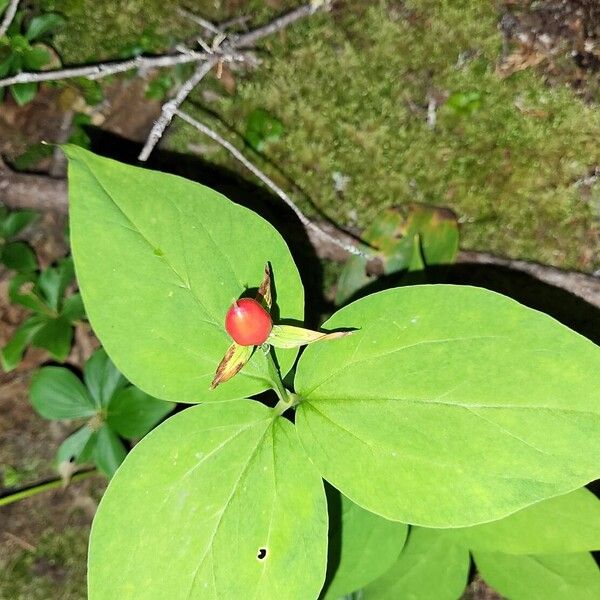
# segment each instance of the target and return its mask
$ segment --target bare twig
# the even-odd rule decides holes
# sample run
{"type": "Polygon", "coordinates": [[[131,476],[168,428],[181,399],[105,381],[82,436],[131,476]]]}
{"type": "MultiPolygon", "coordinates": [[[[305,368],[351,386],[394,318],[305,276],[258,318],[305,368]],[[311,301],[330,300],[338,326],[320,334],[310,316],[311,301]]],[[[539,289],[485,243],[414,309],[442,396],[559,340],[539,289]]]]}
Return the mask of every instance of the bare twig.
{"type": "Polygon", "coordinates": [[[191,77],[179,89],[175,97],[163,105],[161,115],[154,125],[141,152],[137,158],[141,161],[146,161],[153,149],[161,138],[166,128],[170,123],[174,115],[179,107],[195,87],[212,69],[219,59],[214,56],[212,59],[200,65],[191,77]]]}
{"type": "Polygon", "coordinates": [[[19,0],[12,0],[8,6],[5,11],[4,16],[0,25],[0,37],[5,35],[13,20],[17,11],[19,0]]]}
{"type": "Polygon", "coordinates": [[[341,240],[331,235],[309,219],[299,210],[293,201],[284,190],[283,190],[262,171],[250,161],[234,146],[209,127],[193,118],[183,111],[176,109],[175,112],[180,118],[223,147],[236,159],[268,187],[293,211],[307,231],[311,231],[346,251],[351,254],[363,256],[367,256],[361,250],[354,245],[341,240]]]}
{"type": "Polygon", "coordinates": [[[239,49],[251,47],[259,40],[272,34],[282,30],[291,24],[322,9],[330,7],[331,0],[324,0],[320,2],[310,2],[276,19],[264,26],[233,38],[232,47],[239,49]]]}
{"type": "Polygon", "coordinates": [[[192,21],[213,35],[217,35],[222,34],[223,30],[213,24],[213,23],[182,8],[178,8],[177,11],[180,15],[192,21]]]}
{"type": "Polygon", "coordinates": [[[223,22],[219,23],[217,27],[222,31],[225,31],[233,27],[238,26],[242,26],[252,19],[250,15],[242,15],[244,16],[235,17],[227,20],[223,22]]]}
{"type": "MultiPolygon", "coordinates": [[[[15,84],[58,80],[82,77],[95,80],[111,75],[136,69],[145,70],[173,66],[180,64],[208,61],[213,59],[212,55],[204,52],[189,51],[153,57],[147,57],[141,56],[123,61],[115,62],[40,72],[23,72],[8,78],[0,79],[0,88],[15,84]]],[[[231,60],[237,60],[242,57],[229,55],[226,57],[231,60]]]]}
{"type": "Polygon", "coordinates": [[[238,47],[248,48],[260,39],[284,28],[298,20],[313,13],[320,8],[329,4],[328,0],[317,3],[313,1],[273,21],[267,25],[256,29],[248,33],[229,39],[223,31],[210,22],[183,9],[177,10],[181,15],[192,20],[214,35],[211,48],[207,46],[200,37],[198,41],[212,58],[205,64],[198,67],[193,75],[180,88],[175,97],[163,105],[161,115],[154,125],[141,152],[137,158],[141,161],[146,161],[154,148],[160,140],[171,121],[174,114],[197,85],[210,71],[214,65],[222,66],[222,61],[231,53],[235,53],[238,47]]]}

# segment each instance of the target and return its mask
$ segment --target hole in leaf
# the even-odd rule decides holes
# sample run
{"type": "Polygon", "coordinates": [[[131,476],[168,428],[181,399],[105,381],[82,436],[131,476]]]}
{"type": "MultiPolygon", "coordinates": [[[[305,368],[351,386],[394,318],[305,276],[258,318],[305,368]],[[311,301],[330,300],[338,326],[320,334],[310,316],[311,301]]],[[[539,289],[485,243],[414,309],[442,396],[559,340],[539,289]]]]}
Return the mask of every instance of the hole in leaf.
{"type": "Polygon", "coordinates": [[[266,558],[267,554],[267,549],[265,548],[259,548],[257,556],[258,560],[263,560],[266,558]]]}

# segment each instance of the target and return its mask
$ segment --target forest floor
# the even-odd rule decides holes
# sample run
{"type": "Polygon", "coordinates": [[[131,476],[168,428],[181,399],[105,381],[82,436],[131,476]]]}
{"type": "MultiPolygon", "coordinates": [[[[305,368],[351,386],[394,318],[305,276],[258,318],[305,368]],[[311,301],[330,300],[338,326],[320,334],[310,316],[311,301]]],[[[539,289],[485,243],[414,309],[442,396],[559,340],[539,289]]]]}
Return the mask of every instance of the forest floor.
{"type": "MultiPolygon", "coordinates": [[[[462,246],[589,272],[600,269],[600,113],[599,109],[600,13],[593,0],[560,0],[544,3],[522,0],[488,3],[473,0],[393,0],[372,2],[338,1],[333,11],[298,24],[265,43],[260,67],[252,72],[227,70],[203,83],[184,108],[242,146],[247,117],[256,108],[266,109],[283,123],[283,135],[252,158],[286,189],[296,189],[299,205],[310,214],[314,206],[345,227],[364,227],[381,208],[413,200],[452,207],[460,217],[462,246]]],[[[85,559],[89,525],[105,483],[99,477],[0,509],[0,600],[75,599],[85,598],[85,559]]],[[[106,0],[33,0],[23,4],[60,10],[68,17],[68,25],[54,40],[65,65],[116,56],[145,36],[168,40],[190,36],[194,26],[175,12],[179,4],[215,21],[249,13],[260,24],[297,2],[278,0],[128,0],[117,3],[106,0]]],[[[90,113],[92,122],[121,136],[140,142],[158,113],[161,102],[145,99],[146,82],[123,78],[106,82],[106,100],[99,109],[88,109],[74,96],[65,107],[64,89],[46,87],[32,104],[19,109],[7,99],[0,107],[0,153],[11,161],[41,139],[53,141],[62,136],[65,120],[80,110],[90,113]]],[[[29,376],[47,357],[31,351],[17,371],[0,375],[0,486],[22,485],[52,475],[54,450],[71,429],[48,424],[33,412],[26,397],[29,376]]],[[[194,154],[241,173],[222,150],[179,122],[164,141],[163,148],[194,154]]],[[[43,265],[65,254],[64,219],[50,212],[28,234],[43,265]]],[[[23,313],[7,304],[7,273],[0,274],[0,345],[8,339],[23,313]]],[[[89,331],[82,331],[69,362],[77,369],[90,351],[89,331]]],[[[466,597],[482,599],[494,597],[476,581],[466,597]]],[[[40,171],[52,167],[52,158],[35,165],[40,171]]]]}

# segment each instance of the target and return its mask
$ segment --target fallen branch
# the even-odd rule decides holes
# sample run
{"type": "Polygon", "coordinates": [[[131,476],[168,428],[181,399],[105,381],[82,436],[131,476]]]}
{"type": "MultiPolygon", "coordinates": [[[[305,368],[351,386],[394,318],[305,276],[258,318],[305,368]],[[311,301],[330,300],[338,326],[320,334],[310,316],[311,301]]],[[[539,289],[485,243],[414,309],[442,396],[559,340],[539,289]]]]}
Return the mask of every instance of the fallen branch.
{"type": "MultiPolygon", "coordinates": [[[[123,61],[102,63],[100,64],[39,72],[24,72],[0,80],[0,88],[20,83],[41,82],[83,77],[94,80],[132,70],[147,70],[211,60],[212,56],[206,52],[199,52],[189,49],[184,52],[153,57],[141,56],[123,61]]],[[[229,57],[233,60],[237,60],[237,57],[229,57]]]]}
{"type": "MultiPolygon", "coordinates": [[[[0,493],[0,507],[25,499],[46,491],[65,487],[65,483],[62,477],[47,480],[33,484],[17,490],[11,489],[4,491],[0,493]]],[[[83,470],[76,473],[70,478],[70,482],[76,482],[99,474],[96,468],[91,469],[83,470]]]]}
{"type": "Polygon", "coordinates": [[[0,37],[5,35],[13,20],[17,11],[19,0],[11,0],[11,1],[5,11],[3,19],[0,25],[0,37]]]}
{"type": "Polygon", "coordinates": [[[244,34],[236,36],[232,40],[231,46],[237,49],[242,49],[251,47],[255,45],[257,41],[284,29],[293,23],[320,10],[329,8],[332,0],[324,0],[319,2],[312,1],[307,4],[303,5],[263,26],[244,34]]]}
{"type": "Polygon", "coordinates": [[[180,8],[179,13],[194,22],[214,36],[210,46],[199,37],[198,41],[204,48],[208,55],[212,57],[208,64],[198,67],[192,77],[185,82],[178,91],[176,96],[163,105],[160,118],[156,121],[138,158],[141,161],[147,161],[154,147],[158,144],[176,111],[198,84],[210,71],[214,65],[221,64],[225,58],[235,54],[239,49],[250,48],[259,40],[285,28],[296,21],[314,13],[318,10],[329,5],[329,0],[312,1],[278,18],[266,25],[241,35],[229,36],[221,29],[210,22],[180,8]]]}
{"type": "MultiPolygon", "coordinates": [[[[567,291],[600,308],[600,277],[574,271],[569,271],[537,263],[501,257],[482,252],[461,251],[457,263],[492,265],[504,267],[513,271],[525,273],[538,280],[567,291]]],[[[3,169],[0,162],[0,200],[10,209],[53,210],[63,214],[67,213],[67,188],[65,179],[57,179],[42,175],[29,175],[17,173],[7,168],[3,169]]],[[[318,234],[313,228],[305,229],[317,256],[322,259],[341,263],[346,261],[351,254],[345,248],[352,243],[352,237],[327,222],[318,223],[319,228],[327,232],[328,238],[318,234]],[[342,243],[332,242],[330,238],[338,238],[342,243]]]]}
{"type": "Polygon", "coordinates": [[[193,118],[178,108],[175,112],[180,118],[223,147],[237,160],[277,195],[294,213],[307,231],[311,231],[318,236],[326,239],[330,242],[338,246],[349,254],[365,256],[363,252],[353,244],[331,235],[305,216],[298,208],[285,191],[275,184],[267,175],[251,162],[234,146],[209,127],[193,118]]]}
{"type": "Polygon", "coordinates": [[[219,59],[214,56],[212,59],[199,66],[194,73],[180,88],[174,98],[163,105],[161,115],[154,125],[148,136],[145,144],[138,157],[139,160],[146,161],[152,151],[163,135],[166,128],[170,123],[177,110],[196,86],[212,69],[219,59]]]}

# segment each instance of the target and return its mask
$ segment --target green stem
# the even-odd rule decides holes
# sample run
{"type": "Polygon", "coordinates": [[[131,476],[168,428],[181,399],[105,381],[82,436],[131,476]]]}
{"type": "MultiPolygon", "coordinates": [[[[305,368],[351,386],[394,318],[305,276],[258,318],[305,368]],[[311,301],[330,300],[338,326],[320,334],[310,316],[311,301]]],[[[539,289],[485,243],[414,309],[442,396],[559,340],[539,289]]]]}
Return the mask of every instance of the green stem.
{"type": "Polygon", "coordinates": [[[280,416],[287,410],[295,406],[300,403],[300,396],[294,393],[288,393],[288,400],[279,400],[278,404],[274,407],[273,411],[275,412],[276,416],[280,416]]]}
{"type": "MultiPolygon", "coordinates": [[[[64,484],[62,477],[31,485],[15,491],[4,493],[0,496],[0,507],[7,505],[52,489],[61,488],[64,484]]],[[[72,482],[79,481],[98,474],[97,468],[84,471],[81,471],[73,475],[70,480],[72,482]]]]}
{"type": "Polygon", "coordinates": [[[272,356],[270,347],[269,350],[265,352],[268,368],[269,377],[275,391],[276,392],[280,402],[288,402],[289,393],[285,387],[279,371],[272,356]]]}
{"type": "Polygon", "coordinates": [[[272,356],[271,349],[270,349],[265,353],[267,361],[270,380],[279,399],[278,404],[272,409],[278,417],[279,416],[289,409],[297,405],[300,401],[300,397],[296,394],[286,389],[278,369],[272,356]]]}

